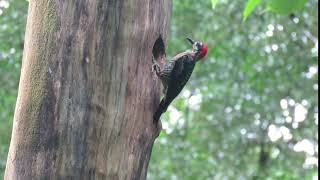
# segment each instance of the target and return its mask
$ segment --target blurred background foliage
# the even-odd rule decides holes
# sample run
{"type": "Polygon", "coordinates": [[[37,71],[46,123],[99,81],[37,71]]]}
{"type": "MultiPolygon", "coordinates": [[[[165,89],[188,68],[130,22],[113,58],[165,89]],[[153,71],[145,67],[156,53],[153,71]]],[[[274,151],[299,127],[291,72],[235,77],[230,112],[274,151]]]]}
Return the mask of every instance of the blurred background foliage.
{"type": "Polygon", "coordinates": [[[162,118],[162,124],[164,129],[155,143],[149,167],[148,179],[177,179],[198,180],[211,179],[311,179],[317,177],[318,159],[318,25],[318,1],[314,0],[270,0],[266,1],[248,0],[204,0],[200,1],[188,0],[174,1],[172,21],[167,54],[171,57],[180,51],[190,48],[184,37],[189,36],[209,43],[209,56],[203,61],[198,63],[194,73],[188,85],[162,118]],[[251,14],[246,12],[251,8],[251,14]]]}
{"type": "MultiPolygon", "coordinates": [[[[238,179],[317,179],[318,157],[318,0],[206,0],[174,0],[172,21],[167,53],[169,58],[190,47],[184,38],[187,36],[208,42],[210,50],[208,57],[198,64],[188,85],[162,118],[163,129],[154,146],[147,179],[153,180],[238,179]]],[[[10,140],[13,116],[19,80],[28,2],[24,0],[0,0],[0,178],[2,179],[10,140]]]]}

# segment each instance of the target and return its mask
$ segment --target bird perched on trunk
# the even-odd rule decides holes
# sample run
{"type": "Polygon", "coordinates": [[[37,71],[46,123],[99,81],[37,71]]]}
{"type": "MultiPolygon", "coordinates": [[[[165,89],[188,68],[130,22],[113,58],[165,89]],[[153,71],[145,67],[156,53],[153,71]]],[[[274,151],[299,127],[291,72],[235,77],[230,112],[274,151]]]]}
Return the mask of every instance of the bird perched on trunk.
{"type": "Polygon", "coordinates": [[[187,39],[192,45],[192,51],[189,50],[176,55],[172,60],[167,62],[161,70],[159,64],[157,64],[153,58],[154,63],[152,66],[152,70],[156,72],[157,75],[161,80],[164,87],[164,96],[159,105],[156,111],[153,116],[154,123],[158,123],[160,118],[161,114],[165,112],[170,104],[174,99],[182,90],[186,84],[190,77],[194,69],[196,63],[207,55],[208,51],[208,45],[202,42],[198,41],[194,41],[188,37],[187,39]]]}

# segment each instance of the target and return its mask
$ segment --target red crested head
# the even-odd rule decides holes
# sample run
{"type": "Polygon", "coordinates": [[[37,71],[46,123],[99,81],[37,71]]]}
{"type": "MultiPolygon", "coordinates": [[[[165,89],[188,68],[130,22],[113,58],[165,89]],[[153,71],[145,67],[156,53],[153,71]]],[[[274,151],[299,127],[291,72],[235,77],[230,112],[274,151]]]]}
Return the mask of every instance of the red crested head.
{"type": "Polygon", "coordinates": [[[202,49],[201,47],[200,52],[198,56],[199,60],[205,57],[208,53],[208,44],[204,43],[203,42],[202,49]]]}
{"type": "Polygon", "coordinates": [[[197,41],[193,41],[191,38],[187,38],[187,40],[191,43],[193,47],[192,49],[195,53],[196,51],[196,60],[199,60],[205,57],[208,53],[208,44],[201,42],[197,41]]]}

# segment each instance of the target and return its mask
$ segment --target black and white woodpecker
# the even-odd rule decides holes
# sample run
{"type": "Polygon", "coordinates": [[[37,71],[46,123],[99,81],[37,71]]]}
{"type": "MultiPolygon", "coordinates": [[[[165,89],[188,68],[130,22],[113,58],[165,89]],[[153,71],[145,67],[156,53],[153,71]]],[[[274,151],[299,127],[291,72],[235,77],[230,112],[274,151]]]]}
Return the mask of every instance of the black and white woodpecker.
{"type": "Polygon", "coordinates": [[[207,55],[208,51],[208,45],[205,43],[199,41],[195,41],[190,38],[186,38],[192,45],[192,50],[188,50],[184,52],[178,54],[171,59],[173,60],[166,62],[162,70],[158,64],[157,64],[153,58],[152,70],[156,72],[157,75],[161,80],[164,87],[164,96],[159,105],[156,111],[153,116],[154,123],[158,123],[160,117],[167,109],[170,104],[181,91],[188,81],[194,69],[196,62],[202,59],[207,55]]]}

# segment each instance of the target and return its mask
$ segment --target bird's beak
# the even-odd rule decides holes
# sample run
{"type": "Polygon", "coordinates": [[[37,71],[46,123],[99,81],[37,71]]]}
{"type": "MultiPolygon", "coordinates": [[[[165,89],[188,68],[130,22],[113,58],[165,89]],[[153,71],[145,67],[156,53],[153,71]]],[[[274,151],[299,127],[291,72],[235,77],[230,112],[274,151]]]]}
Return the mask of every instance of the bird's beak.
{"type": "Polygon", "coordinates": [[[193,46],[194,42],[191,38],[190,38],[186,38],[193,46]]]}

